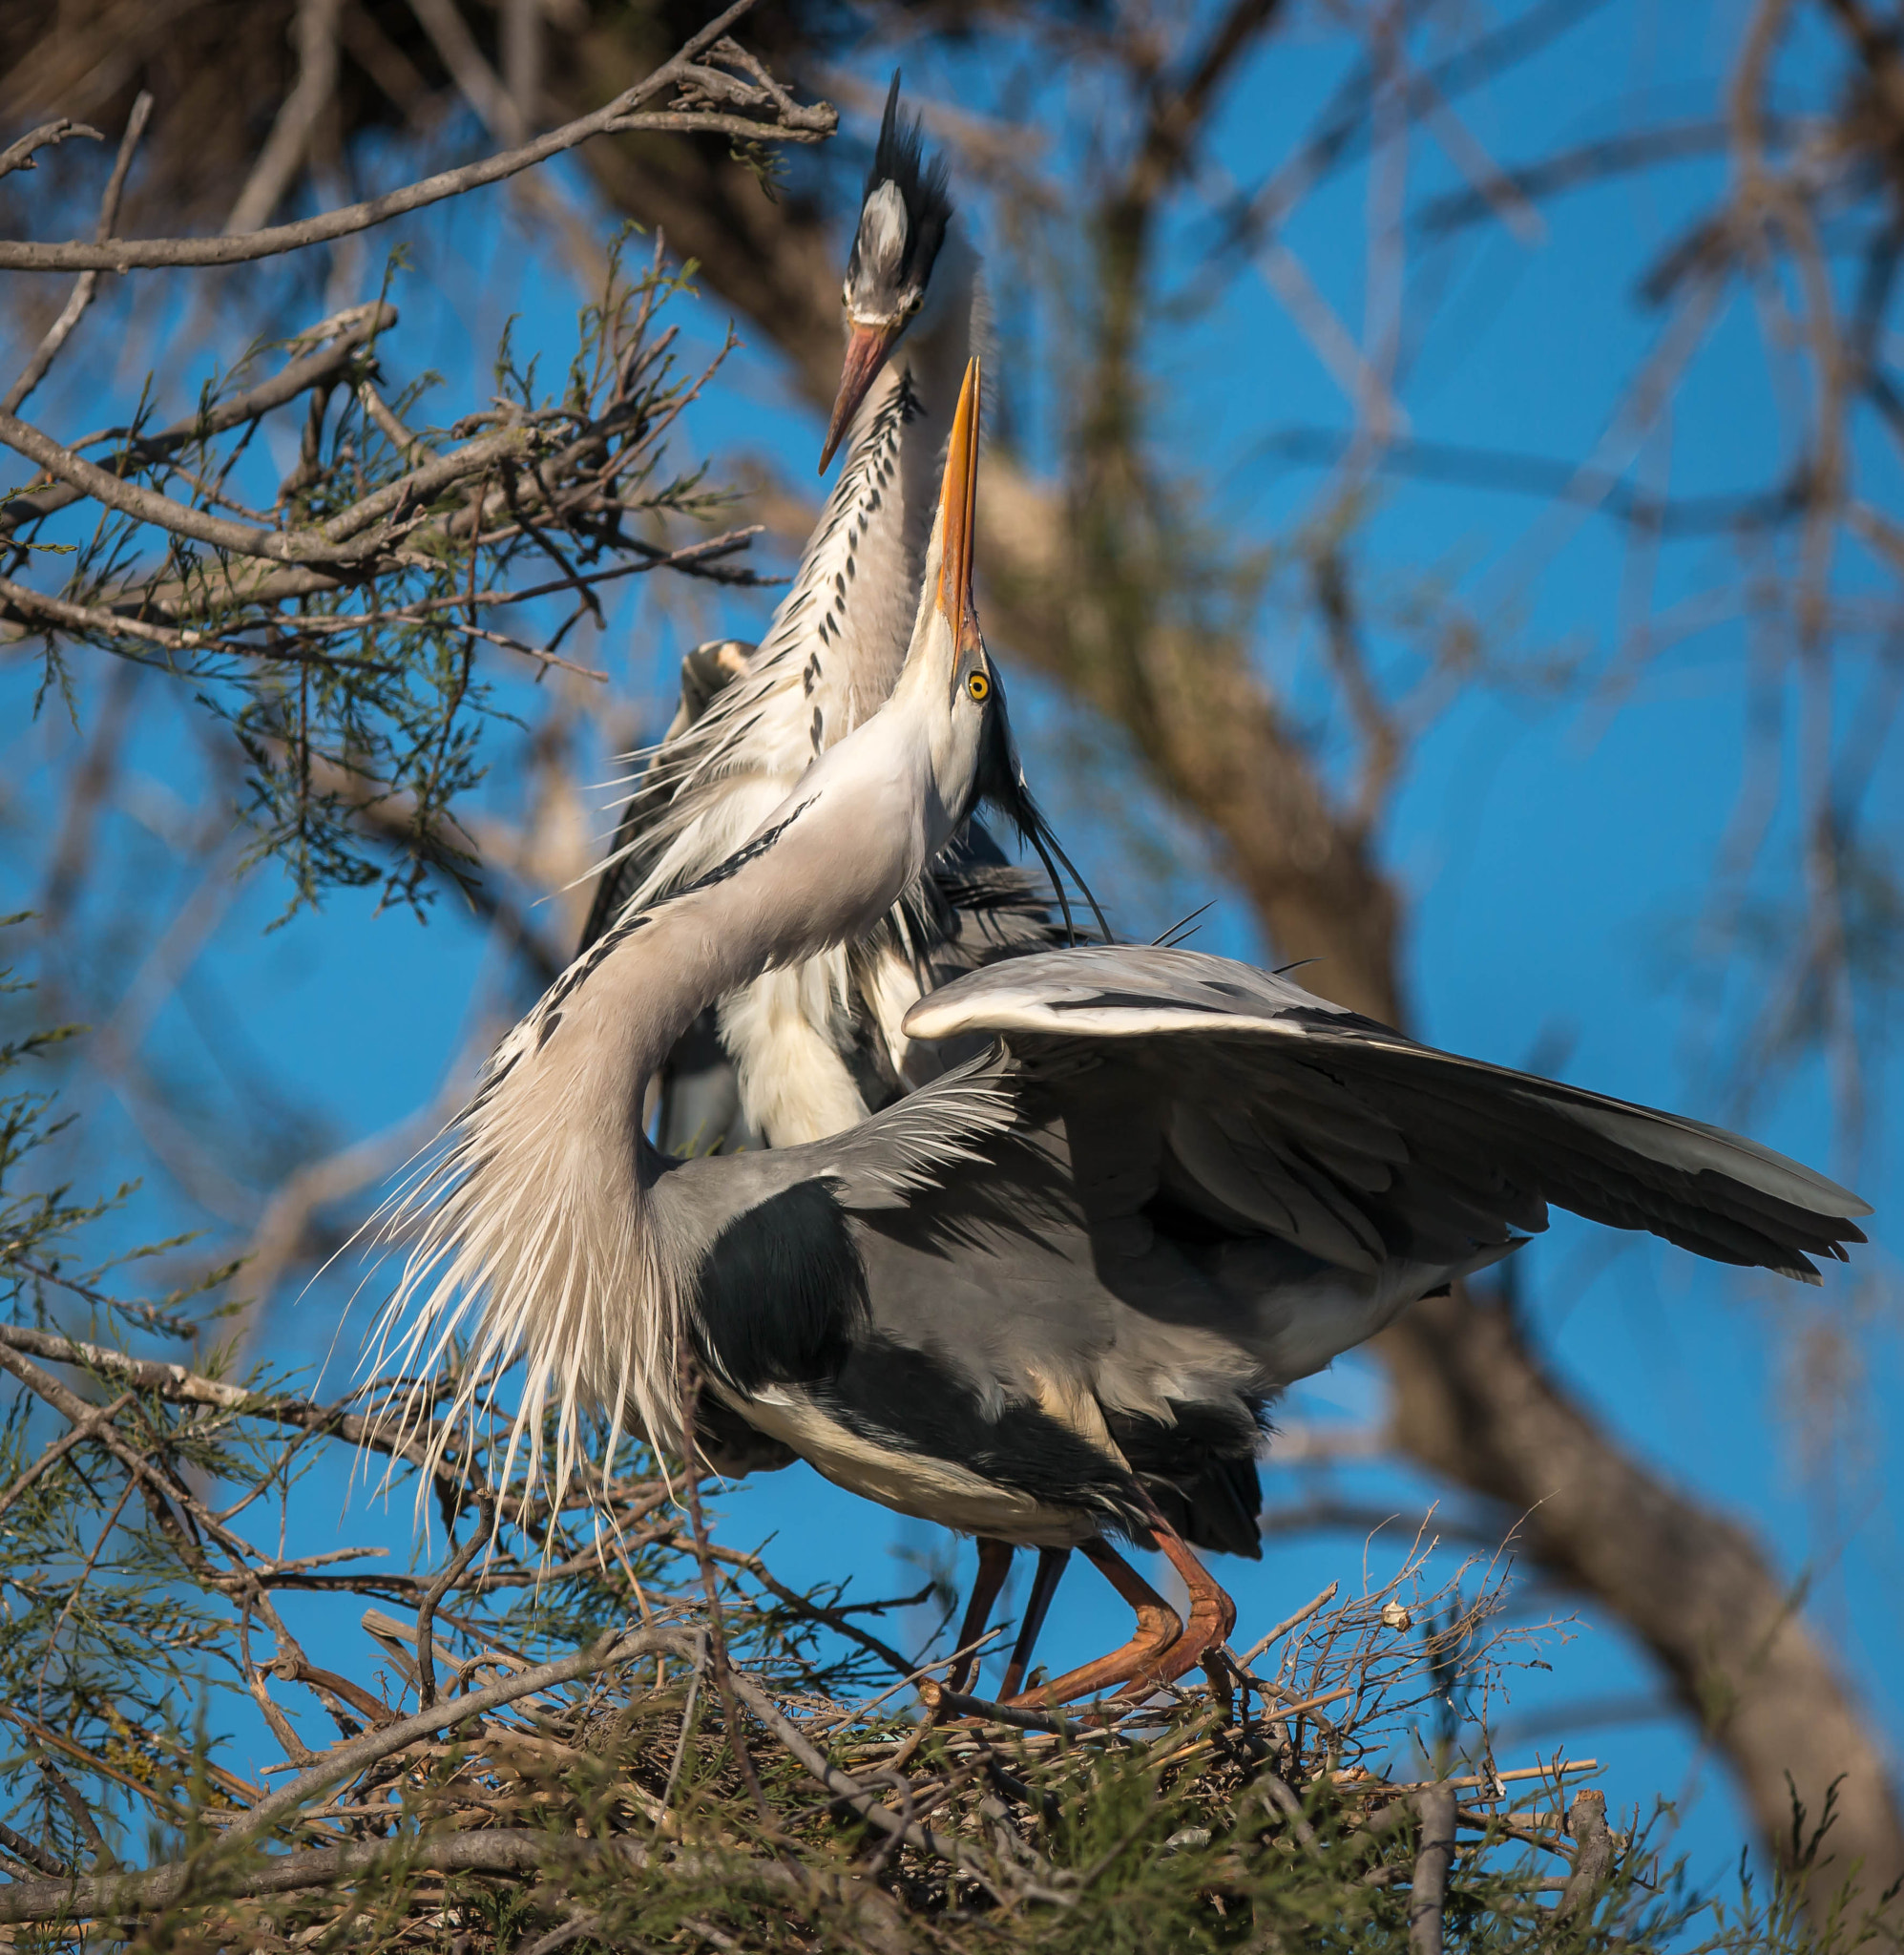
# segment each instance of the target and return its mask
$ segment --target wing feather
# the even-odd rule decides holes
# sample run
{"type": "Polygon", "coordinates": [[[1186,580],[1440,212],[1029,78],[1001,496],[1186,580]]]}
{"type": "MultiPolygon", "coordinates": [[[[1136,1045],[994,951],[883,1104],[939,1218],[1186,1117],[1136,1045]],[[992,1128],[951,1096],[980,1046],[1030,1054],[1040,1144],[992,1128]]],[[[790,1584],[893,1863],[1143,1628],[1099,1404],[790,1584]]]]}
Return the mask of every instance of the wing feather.
{"type": "Polygon", "coordinates": [[[1093,1067],[1144,1071],[1163,1092],[1169,1146],[1180,1167],[1227,1210],[1339,1266],[1366,1272],[1388,1255],[1459,1262],[1544,1228],[1549,1202],[1610,1226],[1650,1231],[1704,1256],[1816,1281],[1811,1256],[1843,1257],[1870,1206],[1822,1175],[1758,1144],[1711,1125],[1427,1047],[1267,972],[1183,948],[1090,946],[1018,958],[959,979],[921,999],[905,1021],[909,1037],[931,1040],[993,1033],[1020,1066],[1059,1095],[1093,1067]]]}

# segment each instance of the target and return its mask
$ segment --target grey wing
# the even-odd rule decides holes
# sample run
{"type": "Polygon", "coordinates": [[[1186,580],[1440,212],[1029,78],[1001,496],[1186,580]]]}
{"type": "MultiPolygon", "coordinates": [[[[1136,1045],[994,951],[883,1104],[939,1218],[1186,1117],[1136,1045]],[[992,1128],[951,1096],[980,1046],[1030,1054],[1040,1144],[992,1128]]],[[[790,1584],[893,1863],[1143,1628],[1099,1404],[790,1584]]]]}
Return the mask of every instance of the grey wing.
{"type": "MultiPolygon", "coordinates": [[[[1001,1524],[948,1498],[944,1478],[969,1470],[1052,1513],[1086,1509],[1112,1526],[1142,1528],[1132,1503],[1132,1475],[1196,1545],[1256,1557],[1260,1424],[1275,1382],[1247,1339],[1259,1298],[1234,1292],[1159,1237],[1120,1249],[1093,1220],[1069,1167],[1072,1150],[1050,1097],[993,1042],[982,1059],[943,1076],[843,1135],[727,1162],[680,1164],[661,1182],[679,1241],[701,1244],[692,1289],[696,1349],[742,1417],[770,1430],[798,1404],[808,1435],[829,1433],[815,1462],[853,1485],[840,1460],[858,1444],[912,1461],[911,1497],[893,1503],[969,1529],[1001,1524]]],[[[858,1489],[889,1499],[893,1481],[875,1478],[858,1489]]],[[[1259,1259],[1246,1273],[1252,1289],[1269,1272],[1259,1259]]],[[[1285,1251],[1299,1280],[1312,1260],[1285,1251]]]]}
{"type": "Polygon", "coordinates": [[[1047,1076],[1060,1096],[1090,1092],[1089,1076],[1107,1070],[1147,1077],[1163,1098],[1160,1192],[1214,1222],[1267,1231],[1344,1268],[1370,1271],[1393,1258],[1460,1267],[1545,1226],[1548,1202],[1614,1227],[1647,1230],[1711,1259],[1817,1281],[1814,1254],[1845,1259],[1846,1244],[1866,1239],[1850,1218],[1871,1212],[1861,1199],[1800,1164],[1721,1128],[1430,1048],[1249,965],[1176,948],[1081,947],[983,969],[922,999],[906,1019],[908,1035],[927,1040],[997,1036],[1031,1074],[1047,1076]]]}

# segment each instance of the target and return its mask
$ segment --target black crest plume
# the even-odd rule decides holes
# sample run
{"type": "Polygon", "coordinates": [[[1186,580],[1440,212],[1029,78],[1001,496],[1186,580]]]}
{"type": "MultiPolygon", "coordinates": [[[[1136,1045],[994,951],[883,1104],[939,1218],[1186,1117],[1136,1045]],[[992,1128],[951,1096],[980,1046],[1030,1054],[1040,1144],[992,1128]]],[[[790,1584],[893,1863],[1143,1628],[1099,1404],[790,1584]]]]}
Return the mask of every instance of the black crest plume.
{"type": "Polygon", "coordinates": [[[908,217],[908,242],[900,269],[902,279],[923,284],[931,271],[953,210],[950,193],[949,167],[942,156],[926,157],[921,121],[903,113],[899,105],[901,71],[894,69],[874,157],[864,186],[863,202],[882,181],[891,181],[900,193],[908,217]]]}
{"type": "Polygon", "coordinates": [[[966,811],[982,803],[993,807],[1011,823],[1020,840],[1036,852],[1051,881],[1071,943],[1081,942],[1059,867],[1067,872],[1095,915],[1103,942],[1113,942],[1112,933],[1098,899],[1062,849],[1053,830],[1031,793],[1010,727],[1001,682],[994,668],[991,694],[987,705],[972,798],[966,811]]]}

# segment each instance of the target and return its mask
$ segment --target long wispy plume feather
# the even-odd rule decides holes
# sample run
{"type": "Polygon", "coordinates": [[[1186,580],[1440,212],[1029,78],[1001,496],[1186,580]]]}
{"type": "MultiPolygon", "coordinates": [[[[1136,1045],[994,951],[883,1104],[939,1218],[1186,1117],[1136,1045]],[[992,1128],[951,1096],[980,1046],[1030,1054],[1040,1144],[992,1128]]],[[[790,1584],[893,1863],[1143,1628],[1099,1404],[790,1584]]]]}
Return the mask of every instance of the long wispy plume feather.
{"type": "MultiPolygon", "coordinates": [[[[675,1380],[681,1321],[679,1274],[645,1200],[653,1173],[639,1127],[640,1093],[654,1055],[685,1007],[652,988],[631,1025],[616,1023],[617,960],[638,932],[624,926],[578,959],[491,1057],[472,1100],[448,1130],[425,1169],[387,1207],[381,1234],[411,1243],[398,1283],[373,1332],[371,1364],[431,1379],[454,1365],[455,1395],[425,1442],[426,1465],[432,1473],[477,1417],[492,1413],[499,1380],[519,1359],[524,1370],[505,1450],[504,1483],[520,1460],[532,1484],[546,1473],[558,1494],[574,1481],[590,1407],[608,1408],[610,1458],[630,1416],[658,1451],[679,1440],[675,1380]],[[554,1413],[554,1459],[545,1459],[545,1431],[554,1413]]],[[[419,1440],[429,1400],[413,1396],[403,1438],[419,1440]]]]}
{"type": "MultiPolygon", "coordinates": [[[[631,1418],[658,1451],[680,1446],[679,1363],[687,1309],[710,1240],[663,1181],[672,1166],[651,1146],[642,1125],[646,1086],[706,1003],[825,954],[833,964],[899,902],[950,834],[968,793],[973,756],[951,732],[958,633],[931,591],[922,596],[906,672],[919,681],[889,699],[890,712],[831,748],[698,881],[625,916],[580,954],[493,1053],[473,1097],[417,1182],[395,1201],[385,1234],[412,1236],[401,1277],[374,1333],[373,1364],[429,1379],[458,1359],[449,1410],[423,1441],[432,1473],[481,1413],[493,1418],[496,1386],[520,1355],[524,1376],[504,1448],[504,1483],[521,1460],[532,1485],[553,1478],[557,1501],[575,1477],[588,1411],[607,1408],[610,1456],[631,1418]]],[[[947,536],[961,537],[959,591],[969,599],[972,490],[977,463],[977,363],[961,391],[941,499],[947,536]]],[[[925,1165],[930,1148],[898,1131],[890,1162],[901,1178],[925,1165]]],[[[429,1400],[419,1393],[409,1418],[421,1421],[429,1400]]],[[[902,945],[911,935],[902,909],[896,928],[902,945]]]]}

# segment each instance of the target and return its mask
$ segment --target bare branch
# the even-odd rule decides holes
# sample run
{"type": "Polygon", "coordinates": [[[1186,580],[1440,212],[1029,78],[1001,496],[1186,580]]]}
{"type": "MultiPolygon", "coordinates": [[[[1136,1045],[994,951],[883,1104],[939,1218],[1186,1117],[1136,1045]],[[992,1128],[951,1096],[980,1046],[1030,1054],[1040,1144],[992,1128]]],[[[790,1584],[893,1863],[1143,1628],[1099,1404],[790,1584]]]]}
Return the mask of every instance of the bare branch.
{"type": "Polygon", "coordinates": [[[104,245],[73,241],[52,244],[0,240],[0,270],[49,271],[96,269],[124,272],[141,268],[227,265],[247,263],[358,233],[422,208],[516,175],[601,135],[637,133],[714,134],[748,140],[819,141],[833,133],[838,113],[823,102],[769,121],[711,110],[648,111],[639,106],[686,79],[697,56],[714,45],[754,4],[754,0],[736,1],[693,38],[673,58],[602,108],[516,148],[364,201],[303,221],[234,237],[126,241],[104,245]]]}
{"type": "MultiPolygon", "coordinates": [[[[260,418],[308,390],[323,388],[342,374],[377,335],[397,324],[397,309],[383,303],[355,305],[300,335],[297,345],[329,341],[327,346],[293,358],[276,376],[216,403],[208,410],[139,437],[114,460],[121,467],[129,458],[158,459],[186,446],[260,418]]],[[[0,507],[0,535],[10,534],[30,521],[44,518],[85,498],[88,491],[62,483],[10,496],[0,507]]],[[[110,437],[102,433],[73,444],[74,452],[110,437]]]]}
{"type": "Polygon", "coordinates": [[[255,233],[275,210],[304,161],[311,137],[335,92],[338,70],[338,19],[343,0],[299,0],[295,29],[300,66],[297,83],[282,103],[264,144],[224,226],[226,236],[255,233]]]}
{"type": "MultiPolygon", "coordinates": [[[[18,379],[0,402],[0,411],[14,413],[37,387],[92,301],[99,274],[90,269],[79,276],[63,310],[48,331],[18,379]]],[[[119,204],[133,158],[150,116],[154,97],[143,89],[136,95],[103,198],[94,241],[103,244],[111,238],[116,223],[119,204]]]]}
{"type": "Polygon", "coordinates": [[[36,168],[35,154],[41,148],[57,144],[73,137],[80,137],[98,141],[105,139],[100,131],[62,116],[36,127],[0,152],[0,179],[18,170],[36,168]]]}
{"type": "Polygon", "coordinates": [[[362,563],[384,553],[394,539],[388,532],[371,527],[408,503],[430,499],[456,481],[482,473],[501,460],[528,454],[535,443],[535,431],[525,426],[509,427],[471,442],[451,454],[426,463],[390,487],[368,495],[352,508],[308,530],[268,530],[218,517],[111,474],[12,415],[0,412],[0,440],[94,500],[179,536],[245,557],[288,563],[362,563]]]}

